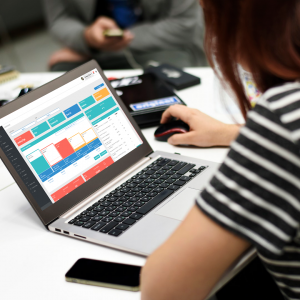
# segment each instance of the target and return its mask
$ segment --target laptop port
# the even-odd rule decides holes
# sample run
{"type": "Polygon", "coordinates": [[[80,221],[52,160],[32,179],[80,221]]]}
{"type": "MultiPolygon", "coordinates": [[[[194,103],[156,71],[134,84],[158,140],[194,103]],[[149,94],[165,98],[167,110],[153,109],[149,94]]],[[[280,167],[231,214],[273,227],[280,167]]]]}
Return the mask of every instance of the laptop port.
{"type": "Polygon", "coordinates": [[[79,235],[74,234],[75,237],[77,237],[85,239],[87,238],[79,235]]]}
{"type": "Polygon", "coordinates": [[[56,228],[55,229],[56,232],[61,232],[61,230],[56,228]]]}
{"type": "Polygon", "coordinates": [[[67,231],[63,231],[63,233],[69,235],[69,232],[67,231]]]}

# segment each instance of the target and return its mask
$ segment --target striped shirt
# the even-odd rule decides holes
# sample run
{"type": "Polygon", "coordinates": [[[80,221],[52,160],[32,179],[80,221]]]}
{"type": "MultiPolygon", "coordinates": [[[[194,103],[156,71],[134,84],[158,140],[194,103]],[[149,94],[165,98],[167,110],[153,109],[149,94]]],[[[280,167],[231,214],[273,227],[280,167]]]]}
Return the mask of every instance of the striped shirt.
{"type": "Polygon", "coordinates": [[[248,240],[256,247],[259,256],[263,263],[274,279],[286,299],[300,299],[300,148],[300,82],[294,82],[270,89],[261,97],[256,106],[248,115],[246,125],[242,128],[238,137],[232,144],[227,157],[206,188],[197,199],[197,204],[203,212],[223,227],[248,240]]]}

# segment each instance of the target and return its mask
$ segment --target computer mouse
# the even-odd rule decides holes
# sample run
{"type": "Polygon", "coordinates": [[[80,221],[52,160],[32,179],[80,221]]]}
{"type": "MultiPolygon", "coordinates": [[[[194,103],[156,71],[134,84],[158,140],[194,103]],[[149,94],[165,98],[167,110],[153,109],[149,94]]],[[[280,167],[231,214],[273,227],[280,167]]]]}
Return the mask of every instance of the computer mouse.
{"type": "Polygon", "coordinates": [[[161,125],[157,128],[154,134],[155,138],[160,141],[167,141],[169,137],[170,137],[174,134],[183,133],[185,133],[189,131],[189,125],[180,120],[175,120],[177,121],[172,121],[161,125]]]}

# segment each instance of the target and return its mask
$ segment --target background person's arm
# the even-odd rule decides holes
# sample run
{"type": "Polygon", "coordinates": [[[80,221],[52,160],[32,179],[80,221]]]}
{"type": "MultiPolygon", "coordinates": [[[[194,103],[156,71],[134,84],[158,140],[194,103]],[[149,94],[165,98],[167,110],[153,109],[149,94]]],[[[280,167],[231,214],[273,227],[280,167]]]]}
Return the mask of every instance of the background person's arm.
{"type": "MultiPolygon", "coordinates": [[[[164,19],[151,22],[145,22],[132,26],[129,30],[134,34],[135,38],[130,44],[129,48],[135,51],[155,51],[166,50],[181,49],[185,47],[185,45],[194,43],[195,34],[193,34],[196,28],[198,28],[203,22],[201,8],[198,1],[194,0],[171,0],[167,15],[164,19]]],[[[201,41],[201,36],[196,37],[201,41]]]]}
{"type": "Polygon", "coordinates": [[[222,228],[201,212],[199,208],[195,206],[179,227],[165,243],[149,257],[142,271],[141,282],[142,300],[182,299],[197,300],[205,299],[214,286],[229,267],[250,247],[250,243],[222,228]]]}
{"type": "Polygon", "coordinates": [[[180,105],[173,105],[168,108],[163,114],[161,119],[161,123],[165,123],[173,117],[177,118],[188,124],[190,127],[189,133],[175,134],[168,139],[168,142],[173,145],[187,144],[196,146],[201,147],[224,146],[229,146],[232,141],[236,138],[239,132],[241,125],[237,124],[226,124],[215,119],[203,113],[199,110],[180,105]]]}
{"type": "Polygon", "coordinates": [[[50,31],[53,36],[60,41],[63,45],[72,49],[82,54],[90,55],[90,49],[87,44],[84,37],[84,32],[86,25],[78,18],[73,14],[71,9],[66,5],[65,1],[59,0],[43,0],[47,22],[50,31]]]}

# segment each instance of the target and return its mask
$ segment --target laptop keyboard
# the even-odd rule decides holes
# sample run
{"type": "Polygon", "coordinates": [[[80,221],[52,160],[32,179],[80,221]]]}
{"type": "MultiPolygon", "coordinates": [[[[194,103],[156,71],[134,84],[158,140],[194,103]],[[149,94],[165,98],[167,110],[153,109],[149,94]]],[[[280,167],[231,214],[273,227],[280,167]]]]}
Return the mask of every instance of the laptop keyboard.
{"type": "Polygon", "coordinates": [[[118,236],[130,228],[147,214],[154,208],[176,191],[182,187],[194,177],[203,171],[207,167],[203,166],[196,169],[194,164],[187,163],[160,157],[154,162],[131,178],[114,190],[71,220],[69,223],[78,226],[95,231],[114,236],[118,236]]]}

